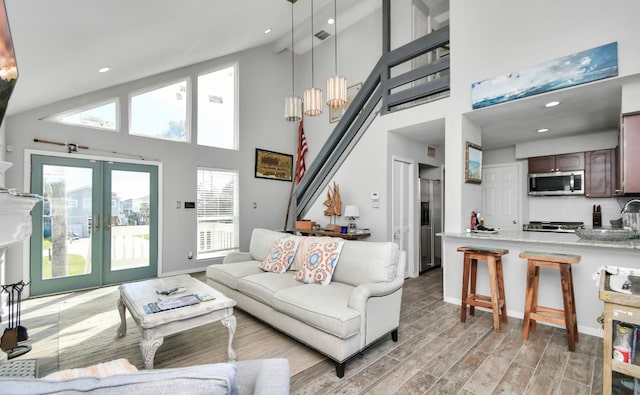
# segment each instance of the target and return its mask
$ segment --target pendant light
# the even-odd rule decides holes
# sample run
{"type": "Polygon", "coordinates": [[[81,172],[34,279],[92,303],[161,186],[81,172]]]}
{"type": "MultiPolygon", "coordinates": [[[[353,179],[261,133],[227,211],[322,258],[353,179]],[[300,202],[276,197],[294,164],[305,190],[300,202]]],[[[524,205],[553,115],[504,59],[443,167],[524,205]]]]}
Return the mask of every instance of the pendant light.
{"type": "Polygon", "coordinates": [[[285,98],[285,103],[284,116],[286,121],[291,122],[299,122],[302,118],[302,101],[300,97],[295,96],[295,82],[294,49],[294,0],[291,3],[291,61],[292,67],[291,71],[292,77],[292,92],[291,96],[285,98]]]}
{"type": "Polygon", "coordinates": [[[346,78],[342,76],[338,75],[337,58],[338,60],[337,51],[338,44],[337,23],[337,1],[334,0],[334,47],[335,75],[330,77],[327,81],[327,106],[334,108],[338,108],[342,107],[346,104],[347,96],[346,78]]]}
{"type": "Polygon", "coordinates": [[[311,52],[311,77],[312,87],[304,91],[304,115],[311,116],[317,116],[322,114],[322,91],[314,87],[314,56],[313,39],[314,35],[313,18],[313,0],[311,0],[311,45],[312,43],[311,52]]]}

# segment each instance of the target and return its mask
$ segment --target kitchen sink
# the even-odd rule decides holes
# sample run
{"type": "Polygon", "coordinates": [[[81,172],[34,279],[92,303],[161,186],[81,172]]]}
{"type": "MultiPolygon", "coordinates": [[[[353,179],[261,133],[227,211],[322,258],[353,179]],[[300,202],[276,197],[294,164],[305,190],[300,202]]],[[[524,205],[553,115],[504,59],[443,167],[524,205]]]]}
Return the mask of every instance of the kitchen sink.
{"type": "Polygon", "coordinates": [[[590,228],[586,227],[584,228],[580,228],[575,230],[576,235],[583,239],[591,240],[608,241],[616,241],[632,239],[636,236],[635,232],[631,229],[625,228],[590,228]]]}

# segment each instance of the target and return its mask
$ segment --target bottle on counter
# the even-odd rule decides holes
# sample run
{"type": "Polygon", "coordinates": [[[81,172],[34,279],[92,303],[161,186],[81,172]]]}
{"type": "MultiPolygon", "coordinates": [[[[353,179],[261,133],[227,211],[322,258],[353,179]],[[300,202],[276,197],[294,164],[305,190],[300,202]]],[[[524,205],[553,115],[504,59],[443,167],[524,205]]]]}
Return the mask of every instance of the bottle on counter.
{"type": "Polygon", "coordinates": [[[472,211],[471,216],[470,229],[472,230],[476,230],[477,226],[477,216],[475,211],[472,211]]]}

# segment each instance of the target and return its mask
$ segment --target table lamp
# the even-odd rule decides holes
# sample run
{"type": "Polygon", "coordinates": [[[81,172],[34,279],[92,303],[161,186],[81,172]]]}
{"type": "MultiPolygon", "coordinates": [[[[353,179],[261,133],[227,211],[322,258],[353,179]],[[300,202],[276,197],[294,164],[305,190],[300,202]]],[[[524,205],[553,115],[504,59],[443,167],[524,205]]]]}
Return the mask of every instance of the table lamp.
{"type": "Polygon", "coordinates": [[[357,228],[356,226],[355,219],[359,217],[359,207],[355,205],[347,205],[344,211],[343,216],[349,220],[348,227],[348,233],[356,233],[357,228]]]}

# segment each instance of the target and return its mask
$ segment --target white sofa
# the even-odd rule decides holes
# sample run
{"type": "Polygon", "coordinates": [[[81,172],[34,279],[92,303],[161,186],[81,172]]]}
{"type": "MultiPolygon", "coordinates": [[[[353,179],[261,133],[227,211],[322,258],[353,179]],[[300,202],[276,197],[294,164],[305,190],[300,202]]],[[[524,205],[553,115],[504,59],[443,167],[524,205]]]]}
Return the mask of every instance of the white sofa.
{"type": "MultiPolygon", "coordinates": [[[[394,242],[345,241],[331,281],[328,285],[306,284],[296,280],[292,270],[282,274],[262,271],[258,266],[268,256],[275,240],[287,237],[301,237],[264,229],[255,229],[252,234],[249,252],[237,252],[229,254],[222,263],[209,266],[206,271],[207,283],[227,296],[237,301],[238,307],[303,343],[326,355],[335,362],[338,377],[344,377],[345,361],[390,332],[393,340],[397,341],[406,256],[394,242]]],[[[299,247],[297,254],[302,253],[299,247]]]]}

